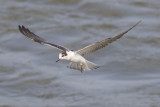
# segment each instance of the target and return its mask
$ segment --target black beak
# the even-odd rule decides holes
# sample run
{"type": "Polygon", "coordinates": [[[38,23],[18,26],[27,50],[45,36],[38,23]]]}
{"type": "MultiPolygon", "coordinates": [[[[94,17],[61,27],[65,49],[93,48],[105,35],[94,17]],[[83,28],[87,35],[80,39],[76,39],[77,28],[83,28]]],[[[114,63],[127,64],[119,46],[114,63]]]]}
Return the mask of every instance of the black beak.
{"type": "Polygon", "coordinates": [[[56,62],[60,61],[60,59],[57,59],[56,62]]]}

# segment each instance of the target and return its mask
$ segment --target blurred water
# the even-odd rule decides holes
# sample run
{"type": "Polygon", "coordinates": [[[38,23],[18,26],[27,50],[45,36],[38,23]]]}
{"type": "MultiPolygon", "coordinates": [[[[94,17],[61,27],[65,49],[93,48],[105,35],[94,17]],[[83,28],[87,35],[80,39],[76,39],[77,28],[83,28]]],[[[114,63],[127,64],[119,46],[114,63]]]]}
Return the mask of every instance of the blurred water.
{"type": "Polygon", "coordinates": [[[0,79],[0,106],[4,107],[15,106],[26,106],[30,107],[35,106],[86,106],[91,107],[89,106],[128,107],[160,107],[160,53],[160,20],[160,4],[159,0],[142,0],[140,1],[136,0],[132,1],[122,0],[33,0],[1,0],[0,3],[0,79]],[[18,30],[18,25],[24,25],[40,36],[54,43],[58,43],[75,50],[94,42],[101,40],[107,37],[115,35],[129,28],[139,20],[143,22],[119,40],[111,44],[107,47],[85,58],[101,66],[99,69],[84,73],[66,68],[68,62],[55,62],[58,56],[58,51],[55,49],[35,43],[32,41],[25,38],[18,30]]]}

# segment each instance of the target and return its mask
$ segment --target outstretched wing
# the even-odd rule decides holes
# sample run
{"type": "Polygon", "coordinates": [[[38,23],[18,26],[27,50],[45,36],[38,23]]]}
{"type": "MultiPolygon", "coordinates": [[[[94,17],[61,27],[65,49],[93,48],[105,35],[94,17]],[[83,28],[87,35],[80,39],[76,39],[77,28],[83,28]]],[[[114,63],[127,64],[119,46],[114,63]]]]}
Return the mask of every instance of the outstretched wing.
{"type": "Polygon", "coordinates": [[[111,43],[116,40],[120,38],[129,31],[140,23],[142,21],[140,21],[138,22],[130,28],[127,30],[115,36],[110,37],[103,40],[97,42],[89,45],[83,48],[76,51],[75,52],[83,56],[84,55],[94,52],[106,46],[110,43],[111,43]]]}
{"type": "Polygon", "coordinates": [[[64,51],[68,50],[68,49],[59,45],[51,43],[38,36],[32,32],[28,29],[23,26],[24,25],[20,26],[19,24],[19,30],[23,35],[32,40],[34,40],[34,41],[39,43],[42,44],[54,47],[62,51],[64,51]]]}

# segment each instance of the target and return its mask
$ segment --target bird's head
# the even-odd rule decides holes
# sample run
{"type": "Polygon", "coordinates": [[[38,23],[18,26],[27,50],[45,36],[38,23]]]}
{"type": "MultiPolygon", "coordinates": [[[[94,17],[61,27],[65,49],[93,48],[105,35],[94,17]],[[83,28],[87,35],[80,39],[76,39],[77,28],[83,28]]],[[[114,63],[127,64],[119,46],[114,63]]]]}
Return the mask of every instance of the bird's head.
{"type": "Polygon", "coordinates": [[[57,61],[56,62],[60,61],[58,60],[63,60],[67,59],[67,55],[66,51],[62,51],[59,55],[59,57],[57,61]]]}

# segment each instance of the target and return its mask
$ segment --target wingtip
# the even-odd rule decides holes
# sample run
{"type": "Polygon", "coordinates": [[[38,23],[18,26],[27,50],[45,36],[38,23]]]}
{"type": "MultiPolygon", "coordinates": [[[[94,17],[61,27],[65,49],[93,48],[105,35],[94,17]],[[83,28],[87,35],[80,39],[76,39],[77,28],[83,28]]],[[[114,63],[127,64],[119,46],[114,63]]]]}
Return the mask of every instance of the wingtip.
{"type": "Polygon", "coordinates": [[[121,33],[122,36],[127,33],[127,32],[131,30],[135,27],[140,23],[143,21],[139,20],[137,23],[124,32],[121,33]]]}
{"type": "Polygon", "coordinates": [[[19,30],[22,31],[23,28],[24,30],[24,26],[22,25],[18,25],[19,30]]]}
{"type": "Polygon", "coordinates": [[[21,25],[18,25],[19,30],[21,27],[21,25]]]}
{"type": "Polygon", "coordinates": [[[28,30],[23,26],[25,25],[18,25],[19,31],[24,35],[26,35],[26,32],[24,31],[28,30]]]}
{"type": "Polygon", "coordinates": [[[20,26],[23,28],[21,29],[27,29],[23,26],[25,25],[20,26]]]}
{"type": "Polygon", "coordinates": [[[135,25],[135,26],[142,22],[142,20],[139,20],[135,25]]]}
{"type": "Polygon", "coordinates": [[[25,29],[24,25],[18,25],[18,29],[19,28],[25,29]]]}
{"type": "Polygon", "coordinates": [[[21,33],[22,33],[22,29],[21,25],[18,25],[18,28],[21,33]]]}

